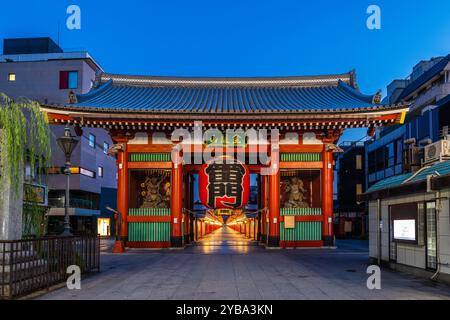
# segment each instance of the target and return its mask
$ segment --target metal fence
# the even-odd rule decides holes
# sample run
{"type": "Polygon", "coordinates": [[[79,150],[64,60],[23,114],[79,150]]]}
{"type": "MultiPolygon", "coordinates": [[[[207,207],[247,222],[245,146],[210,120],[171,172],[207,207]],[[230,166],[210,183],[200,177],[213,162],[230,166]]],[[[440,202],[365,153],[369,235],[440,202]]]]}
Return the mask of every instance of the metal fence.
{"type": "Polygon", "coordinates": [[[73,265],[79,266],[82,274],[100,271],[100,240],[98,236],[78,236],[60,237],[48,237],[10,241],[0,241],[0,299],[10,299],[32,293],[39,290],[46,289],[53,285],[66,281],[68,277],[67,270],[68,266],[73,265]]]}

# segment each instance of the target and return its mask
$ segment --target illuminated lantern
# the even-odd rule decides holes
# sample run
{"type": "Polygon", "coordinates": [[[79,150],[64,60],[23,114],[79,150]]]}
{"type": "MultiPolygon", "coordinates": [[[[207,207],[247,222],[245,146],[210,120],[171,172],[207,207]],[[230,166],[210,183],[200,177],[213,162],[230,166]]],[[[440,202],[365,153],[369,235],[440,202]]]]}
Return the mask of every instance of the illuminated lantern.
{"type": "Polygon", "coordinates": [[[232,158],[223,156],[215,158],[203,165],[200,170],[199,175],[199,194],[201,202],[207,207],[216,209],[225,208],[229,208],[233,209],[240,208],[246,205],[249,199],[250,181],[250,173],[248,169],[244,164],[237,160],[232,158]]]}

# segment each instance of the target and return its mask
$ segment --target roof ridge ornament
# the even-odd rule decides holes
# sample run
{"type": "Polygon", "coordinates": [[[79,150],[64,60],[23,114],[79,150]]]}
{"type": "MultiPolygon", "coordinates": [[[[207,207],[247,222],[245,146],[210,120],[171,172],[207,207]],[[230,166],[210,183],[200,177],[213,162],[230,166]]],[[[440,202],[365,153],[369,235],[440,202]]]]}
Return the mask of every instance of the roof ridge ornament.
{"type": "Polygon", "coordinates": [[[350,78],[350,83],[349,85],[354,88],[354,89],[359,90],[359,88],[357,84],[357,80],[356,80],[357,78],[356,71],[357,70],[353,69],[349,72],[350,78]]]}
{"type": "Polygon", "coordinates": [[[375,95],[374,95],[372,100],[372,104],[380,104],[382,99],[382,94],[381,96],[382,91],[380,88],[375,95]]]}
{"type": "Polygon", "coordinates": [[[70,104],[74,104],[78,103],[76,94],[75,94],[73,90],[70,90],[68,94],[68,103],[70,104]]]}

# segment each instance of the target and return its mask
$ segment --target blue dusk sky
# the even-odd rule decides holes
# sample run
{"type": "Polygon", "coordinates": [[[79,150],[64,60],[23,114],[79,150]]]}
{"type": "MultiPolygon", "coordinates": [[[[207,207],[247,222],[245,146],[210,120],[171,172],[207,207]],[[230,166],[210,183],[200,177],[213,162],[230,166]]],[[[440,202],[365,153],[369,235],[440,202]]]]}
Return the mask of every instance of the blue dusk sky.
{"type": "MultiPolygon", "coordinates": [[[[165,1],[141,0],[114,1],[98,0],[30,0],[26,1],[3,1],[0,13],[0,38],[50,36],[57,42],[59,25],[59,44],[65,50],[87,50],[102,66],[105,71],[115,73],[182,76],[283,76],[340,73],[356,69],[360,88],[363,93],[372,94],[379,89],[384,89],[394,78],[405,78],[418,61],[450,53],[450,0],[347,0],[343,1],[323,0],[280,0],[276,1],[254,0],[189,0],[165,1]],[[81,10],[81,30],[70,30],[66,28],[67,6],[77,4],[81,10]],[[373,3],[381,8],[381,30],[370,30],[366,27],[367,9],[373,3]]],[[[367,130],[348,130],[341,140],[354,140],[365,136],[367,130]]]]}

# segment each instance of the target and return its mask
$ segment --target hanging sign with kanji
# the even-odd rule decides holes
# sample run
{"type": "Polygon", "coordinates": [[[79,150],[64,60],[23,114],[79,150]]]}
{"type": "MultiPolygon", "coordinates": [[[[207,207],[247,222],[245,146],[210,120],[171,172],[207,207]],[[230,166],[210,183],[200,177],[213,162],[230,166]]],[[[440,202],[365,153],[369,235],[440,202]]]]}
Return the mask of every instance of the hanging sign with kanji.
{"type": "Polygon", "coordinates": [[[244,207],[247,203],[249,198],[250,184],[250,173],[247,167],[238,160],[225,157],[217,157],[206,163],[201,168],[199,174],[199,194],[201,203],[210,208],[216,209],[225,208],[230,208],[234,209],[244,207]]]}

